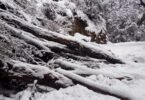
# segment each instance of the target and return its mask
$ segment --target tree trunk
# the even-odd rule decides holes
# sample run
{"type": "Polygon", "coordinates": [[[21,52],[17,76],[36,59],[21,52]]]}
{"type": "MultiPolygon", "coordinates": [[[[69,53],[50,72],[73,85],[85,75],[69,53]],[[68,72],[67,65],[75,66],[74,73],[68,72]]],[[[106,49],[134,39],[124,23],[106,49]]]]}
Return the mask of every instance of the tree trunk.
{"type": "Polygon", "coordinates": [[[4,19],[8,24],[13,25],[14,25],[22,30],[30,33],[40,38],[46,39],[47,40],[52,41],[66,45],[68,49],[74,50],[78,54],[82,56],[89,56],[95,58],[101,59],[105,59],[109,62],[115,64],[115,63],[119,63],[123,64],[125,63],[110,52],[107,50],[96,45],[95,46],[86,42],[78,40],[71,36],[68,36],[56,33],[56,32],[49,31],[45,29],[40,28],[36,26],[32,25],[29,24],[24,21],[20,20],[20,19],[13,15],[4,13],[5,12],[0,12],[0,17],[3,21],[4,19]]]}
{"type": "Polygon", "coordinates": [[[75,82],[83,85],[86,87],[88,87],[88,88],[97,92],[98,92],[108,95],[114,96],[121,99],[122,100],[139,100],[141,99],[138,95],[138,97],[133,95],[132,92],[127,91],[123,89],[112,88],[108,86],[102,85],[100,83],[94,82],[85,78],[75,74],[67,71],[60,68],[59,67],[56,71],[62,74],[71,79],[75,82]]]}
{"type": "Polygon", "coordinates": [[[52,87],[56,89],[67,87],[73,85],[72,81],[64,76],[50,69],[49,68],[44,66],[36,65],[25,63],[19,61],[9,60],[5,62],[1,60],[0,61],[0,80],[2,84],[3,82],[4,87],[12,89],[21,89],[25,88],[28,84],[32,84],[36,79],[38,82],[38,84],[52,87]],[[12,83],[14,84],[11,84],[12,83]],[[17,86],[14,86],[15,85],[17,86]]]}

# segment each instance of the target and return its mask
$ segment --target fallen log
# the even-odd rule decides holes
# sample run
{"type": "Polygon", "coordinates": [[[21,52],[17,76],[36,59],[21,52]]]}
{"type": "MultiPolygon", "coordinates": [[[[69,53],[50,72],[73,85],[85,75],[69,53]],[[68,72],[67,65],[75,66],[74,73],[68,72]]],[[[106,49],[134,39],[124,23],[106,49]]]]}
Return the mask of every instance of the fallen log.
{"type": "Polygon", "coordinates": [[[25,88],[28,84],[32,84],[34,81],[35,80],[39,81],[37,82],[38,84],[52,87],[56,89],[63,88],[73,85],[73,82],[71,80],[64,76],[52,70],[47,67],[38,65],[36,65],[25,63],[18,61],[12,60],[8,60],[10,61],[6,61],[5,64],[1,62],[1,65],[4,65],[0,67],[0,80],[3,84],[4,85],[3,87],[15,89],[21,89],[25,88]],[[15,84],[11,85],[12,81],[15,84]],[[16,85],[15,87],[12,85],[16,85]],[[23,87],[22,85],[23,83],[23,87]]]}
{"type": "Polygon", "coordinates": [[[117,78],[115,79],[124,78],[128,78],[132,79],[129,74],[125,74],[117,72],[115,74],[113,71],[113,73],[110,71],[103,70],[99,69],[93,69],[89,68],[86,66],[72,63],[61,59],[57,59],[55,62],[55,64],[57,64],[62,68],[67,70],[68,69],[72,71],[70,72],[73,72],[75,74],[87,76],[88,75],[102,75],[106,76],[110,78],[117,78]]]}
{"type": "Polygon", "coordinates": [[[79,84],[84,85],[84,86],[89,88],[90,89],[95,91],[98,92],[108,95],[114,96],[121,99],[122,100],[141,100],[141,97],[138,95],[134,95],[134,93],[124,88],[120,89],[119,87],[119,90],[116,86],[116,88],[114,88],[110,86],[104,85],[103,83],[103,85],[99,83],[95,82],[80,76],[70,72],[62,69],[61,68],[57,68],[59,69],[56,69],[56,71],[62,74],[71,79],[75,82],[79,84]]]}
{"type": "Polygon", "coordinates": [[[2,22],[1,25],[2,25],[6,28],[8,29],[6,30],[10,31],[9,34],[11,34],[13,36],[23,40],[29,44],[33,45],[39,49],[44,50],[48,53],[49,53],[50,56],[54,56],[54,55],[62,53],[62,52],[67,53],[76,54],[76,52],[67,48],[66,47],[66,46],[59,43],[53,42],[54,41],[50,41],[43,39],[44,40],[37,38],[38,37],[32,35],[32,34],[22,30],[18,29],[15,29],[17,28],[11,26],[4,22],[0,20],[2,22]]]}
{"type": "Polygon", "coordinates": [[[70,36],[68,36],[56,33],[56,32],[49,31],[45,29],[41,28],[38,27],[28,23],[15,16],[10,13],[10,14],[4,12],[0,12],[0,19],[1,19],[9,24],[14,26],[22,30],[30,33],[40,38],[43,38],[50,41],[54,41],[65,45],[70,49],[75,51],[78,52],[79,55],[85,56],[89,56],[95,58],[101,59],[105,59],[109,62],[112,63],[116,64],[114,63],[119,63],[123,64],[124,62],[118,58],[113,54],[107,50],[104,49],[104,48],[97,46],[95,46],[91,44],[90,43],[75,39],[74,37],[70,36]]]}
{"type": "Polygon", "coordinates": [[[32,36],[30,36],[30,34],[26,32],[22,31],[11,26],[6,23],[5,23],[1,20],[0,20],[2,25],[3,25],[8,29],[6,30],[11,31],[9,33],[13,36],[17,37],[21,39],[22,39],[28,43],[29,43],[39,48],[39,49],[43,49],[49,51],[47,52],[51,52],[50,49],[43,45],[41,44],[43,43],[38,40],[33,38],[35,37],[32,38],[32,36]]]}

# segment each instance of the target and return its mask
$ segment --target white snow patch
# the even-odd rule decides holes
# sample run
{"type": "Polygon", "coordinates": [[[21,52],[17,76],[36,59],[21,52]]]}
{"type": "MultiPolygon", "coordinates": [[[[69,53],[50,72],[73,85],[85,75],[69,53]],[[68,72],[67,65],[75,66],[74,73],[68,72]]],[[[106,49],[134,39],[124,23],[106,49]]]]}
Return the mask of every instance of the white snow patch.
{"type": "Polygon", "coordinates": [[[116,44],[112,43],[105,45],[102,46],[109,50],[113,52],[113,53],[119,57],[128,61],[134,61],[138,62],[145,63],[145,42],[128,42],[124,43],[114,43],[116,44]]]}
{"type": "Polygon", "coordinates": [[[85,36],[79,33],[75,33],[74,37],[80,40],[91,41],[91,37],[85,36]]]}
{"type": "Polygon", "coordinates": [[[93,92],[92,90],[87,89],[87,88],[80,85],[78,85],[64,89],[60,89],[59,91],[54,91],[49,93],[43,94],[37,94],[37,98],[36,96],[35,100],[120,100],[116,98],[111,96],[101,94],[93,92]]]}

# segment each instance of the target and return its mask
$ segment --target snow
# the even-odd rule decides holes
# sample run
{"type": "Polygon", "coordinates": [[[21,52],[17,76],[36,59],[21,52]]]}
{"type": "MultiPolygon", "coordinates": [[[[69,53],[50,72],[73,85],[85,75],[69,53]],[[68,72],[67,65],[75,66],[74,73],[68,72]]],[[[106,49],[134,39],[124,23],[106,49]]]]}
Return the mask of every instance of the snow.
{"type": "MultiPolygon", "coordinates": [[[[101,95],[103,94],[96,93],[91,90],[87,89],[87,88],[80,85],[75,85],[77,86],[70,87],[66,89],[61,89],[58,91],[54,91],[49,93],[45,93],[41,94],[42,93],[36,93],[34,98],[36,99],[34,100],[120,100],[118,99],[117,98],[106,95],[101,95]]],[[[30,94],[31,93],[27,90],[23,92],[24,95],[28,95],[24,97],[28,97],[27,98],[21,99],[19,100],[27,100],[30,94]]]]}
{"type": "Polygon", "coordinates": [[[116,92],[114,93],[118,94],[116,93],[120,94],[125,95],[128,97],[130,97],[131,100],[144,100],[145,96],[145,92],[144,87],[145,89],[144,85],[145,83],[145,79],[130,80],[124,79],[120,81],[121,80],[114,79],[110,79],[107,77],[105,77],[101,75],[97,76],[92,76],[88,78],[94,81],[97,81],[98,84],[102,84],[104,86],[110,87],[112,92],[113,91],[114,91],[115,88],[116,92]]]}
{"type": "Polygon", "coordinates": [[[78,39],[87,41],[91,41],[91,37],[85,36],[79,33],[75,33],[74,37],[78,39]]]}
{"type": "Polygon", "coordinates": [[[116,58],[116,57],[113,53],[102,46],[100,46],[100,45],[95,43],[96,46],[93,46],[95,45],[91,42],[89,42],[83,41],[79,39],[72,36],[68,35],[59,34],[55,32],[49,31],[46,30],[46,32],[50,33],[50,35],[61,38],[66,40],[71,41],[78,43],[84,47],[87,48],[91,49],[93,52],[100,53],[106,55],[106,54],[111,57],[116,58]]]}
{"type": "Polygon", "coordinates": [[[60,0],[62,1],[58,1],[57,4],[59,6],[66,9],[75,9],[76,8],[75,4],[71,2],[68,0],[60,0]]]}
{"type": "Polygon", "coordinates": [[[32,97],[32,92],[27,90],[23,92],[21,92],[22,94],[20,97],[19,94],[17,94],[18,96],[17,95],[15,99],[17,100],[21,99],[19,100],[30,100],[31,95],[32,97]]]}
{"type": "MultiPolygon", "coordinates": [[[[49,68],[45,66],[35,65],[25,63],[13,60],[11,61],[15,63],[14,65],[14,69],[17,70],[17,67],[19,69],[17,74],[17,71],[15,71],[15,75],[20,76],[22,76],[26,74],[29,74],[35,77],[42,78],[44,78],[44,75],[49,74],[50,75],[54,75],[52,76],[56,78],[59,79],[55,82],[61,84],[65,84],[67,86],[72,84],[72,81],[69,79],[65,77],[58,73],[57,73],[49,68]],[[20,72],[22,68],[23,72],[20,72]]],[[[11,71],[13,71],[12,69],[11,71]]]]}
{"type": "MultiPolygon", "coordinates": [[[[122,59],[126,61],[126,63],[125,65],[119,64],[108,64],[100,63],[99,66],[102,67],[95,72],[99,74],[99,75],[93,74],[95,71],[90,69],[87,69],[86,66],[72,64],[68,62],[66,62],[64,63],[68,65],[66,66],[71,66],[75,68],[79,68],[78,67],[82,70],[81,71],[85,71],[85,69],[87,74],[88,72],[93,75],[87,78],[89,79],[96,82],[99,86],[100,83],[105,89],[106,91],[108,88],[108,91],[113,92],[118,94],[123,95],[127,97],[130,97],[131,100],[144,100],[145,96],[145,92],[144,87],[145,89],[144,83],[145,85],[145,63],[144,58],[145,60],[145,54],[144,50],[145,48],[145,42],[128,42],[126,43],[118,43],[114,44],[112,43],[105,45],[99,45],[103,48],[105,48],[109,50],[122,59]],[[110,79],[110,75],[114,76],[112,75],[119,77],[110,79]],[[135,58],[138,62],[134,61],[135,58]],[[120,80],[117,79],[121,78],[120,79],[120,80]],[[107,87],[104,87],[105,86],[107,87]]],[[[63,61],[59,60],[61,63],[65,61],[63,61]]],[[[79,69],[78,73],[80,73],[80,71],[79,69]]],[[[71,74],[70,76],[72,76],[71,74]]],[[[78,80],[80,80],[79,78],[78,80]]]]}
{"type": "MultiPolygon", "coordinates": [[[[17,68],[17,66],[20,70],[22,68],[24,71],[20,73],[19,72],[20,75],[19,76],[23,75],[23,72],[25,73],[26,71],[28,75],[29,74],[30,74],[36,77],[38,77],[43,78],[45,74],[53,73],[49,70],[49,68],[42,66],[29,64],[21,62],[16,61],[12,61],[16,63],[15,65],[14,63],[14,68],[17,68]]],[[[16,72],[15,74],[17,74],[16,72]]]]}
{"type": "Polygon", "coordinates": [[[65,59],[57,59],[55,63],[57,63],[64,67],[74,69],[76,69],[72,72],[79,74],[84,74],[88,75],[86,74],[95,75],[101,75],[99,74],[112,78],[126,77],[130,77],[132,76],[126,73],[126,75],[124,71],[124,73],[122,72],[121,74],[120,70],[118,73],[118,70],[116,71],[115,67],[114,70],[112,66],[112,68],[110,67],[112,69],[107,68],[103,68],[95,70],[91,68],[89,68],[86,66],[69,62],[64,60],[65,59]],[[113,74],[112,72],[113,71],[113,74]]]}
{"type": "Polygon", "coordinates": [[[41,7],[44,3],[51,3],[53,1],[51,0],[36,0],[37,4],[37,7],[41,7]]]}
{"type": "Polygon", "coordinates": [[[100,25],[100,27],[96,27],[96,25],[89,19],[87,15],[82,12],[81,10],[77,10],[77,14],[79,18],[80,17],[83,21],[86,21],[88,26],[85,28],[87,30],[91,32],[95,32],[96,35],[98,35],[98,34],[102,29],[103,25],[100,25]]]}
{"type": "MultiPolygon", "coordinates": [[[[82,81],[87,84],[91,84],[92,86],[96,86],[105,91],[107,91],[110,93],[116,94],[120,96],[128,97],[132,100],[145,100],[145,64],[145,42],[137,42],[115,43],[110,43],[105,45],[101,45],[94,43],[90,42],[91,38],[89,37],[84,36],[78,33],[76,33],[74,37],[60,34],[43,29],[38,27],[39,29],[50,33],[49,35],[56,36],[69,40],[73,41],[87,48],[91,48],[93,52],[99,52],[110,55],[114,54],[113,57],[118,57],[127,63],[125,64],[113,64],[99,63],[97,64],[101,67],[98,69],[91,69],[84,65],[79,65],[77,62],[77,66],[75,63],[64,62],[68,66],[74,67],[74,69],[80,69],[71,73],[75,73],[74,74],[66,73],[67,74],[75,79],[82,81]],[[76,78],[78,76],[72,76],[75,74],[80,74],[78,73],[86,74],[90,74],[91,76],[83,78],[82,77],[76,78]]],[[[119,99],[112,96],[106,95],[99,93],[93,91],[83,86],[79,85],[74,86],[46,93],[42,93],[36,92],[34,96],[34,100],[89,100],[119,100],[119,99]]],[[[40,10],[44,3],[53,3],[57,5],[59,9],[57,10],[61,10],[66,13],[67,17],[73,17],[73,10],[77,10],[78,17],[80,17],[87,22],[88,26],[87,25],[86,30],[88,30],[92,32],[98,33],[103,29],[105,30],[106,23],[104,19],[100,16],[99,17],[102,21],[101,25],[95,25],[93,21],[91,21],[83,11],[77,9],[74,3],[72,3],[68,0],[60,0],[56,2],[52,0],[36,0],[37,4],[36,7],[39,11],[40,10]]],[[[54,71],[50,71],[50,69],[44,66],[35,65],[14,61],[17,64],[14,64],[14,68],[19,68],[36,77],[43,78],[45,74],[51,73],[55,75],[57,76],[55,77],[62,77],[61,79],[56,82],[60,82],[58,83],[64,82],[69,83],[68,81],[72,82],[54,71]]],[[[26,39],[30,39],[34,44],[36,43],[44,49],[41,45],[44,45],[48,47],[60,47],[65,48],[66,46],[61,44],[50,41],[43,40],[43,41],[40,40],[25,32],[25,33],[20,34],[26,39]]],[[[32,91],[27,89],[25,90],[20,92],[15,96],[11,98],[6,97],[2,95],[0,95],[0,100],[30,100],[30,97],[32,97],[32,91]]],[[[33,17],[26,13],[22,11],[19,12],[26,18],[26,19],[29,25],[32,21],[33,17]]],[[[0,0],[3,2],[9,5],[13,8],[16,8],[13,1],[5,0],[0,0]]],[[[66,20],[66,18],[58,14],[55,20],[60,22],[66,20]]],[[[119,16],[123,13],[123,14],[127,15],[126,11],[124,10],[119,10],[119,12],[114,14],[116,14],[119,16]]],[[[110,0],[104,0],[103,4],[107,4],[110,0]]],[[[20,76],[27,73],[16,73],[14,74],[19,74],[20,76]]],[[[114,16],[115,15],[111,13],[110,12],[110,16],[114,16]]],[[[63,62],[63,59],[60,59],[60,62],[63,62]]],[[[142,17],[141,13],[138,17],[142,17]]],[[[125,28],[129,28],[131,26],[129,26],[125,28]]],[[[128,22],[130,21],[129,19],[128,22]]]]}
{"type": "MultiPolygon", "coordinates": [[[[134,57],[141,57],[143,60],[145,57],[144,49],[145,47],[145,42],[130,42],[128,43],[122,43],[112,44],[112,43],[105,45],[101,45],[102,47],[110,50],[116,55],[121,58],[125,59],[127,63],[125,64],[110,64],[100,63],[99,66],[102,66],[95,72],[100,71],[102,72],[98,74],[99,75],[93,74],[89,77],[85,78],[78,78],[79,81],[84,81],[84,83],[99,87],[99,88],[109,92],[117,94],[121,96],[128,97],[132,100],[144,100],[145,98],[145,85],[144,87],[145,81],[145,62],[138,59],[138,63],[134,62],[133,61],[134,57]],[[111,74],[115,76],[116,74],[118,78],[111,77],[107,77],[111,74]],[[106,74],[109,73],[108,75],[106,74]]],[[[120,100],[116,98],[111,96],[98,93],[94,92],[91,90],[85,87],[80,85],[75,85],[77,86],[70,87],[47,93],[42,93],[36,92],[34,98],[34,100],[45,100],[49,99],[54,100],[102,100],[120,100]]],[[[16,100],[16,98],[21,97],[21,99],[19,100],[26,100],[32,95],[30,90],[24,90],[16,95],[16,96],[11,98],[7,98],[1,95],[0,98],[5,98],[5,100],[16,100]]],[[[78,68],[78,67],[82,70],[87,69],[88,72],[89,70],[86,66],[80,65],[79,64],[74,68],[78,68]]],[[[71,66],[75,66],[75,64],[67,62],[66,64],[71,66]]],[[[24,65],[25,66],[23,63],[18,63],[18,65],[14,65],[20,67],[24,65]]],[[[32,64],[30,69],[28,63],[27,65],[27,69],[31,70],[33,68],[32,64]]],[[[74,78],[75,79],[77,79],[77,76],[74,76],[70,74],[70,76],[74,78]]],[[[59,62],[60,62],[64,60],[60,59],[59,62]]],[[[33,66],[36,68],[37,70],[37,66],[33,66]]],[[[41,73],[37,74],[41,76],[41,73]]],[[[44,68],[45,71],[43,73],[47,70],[44,68]]],[[[41,72],[40,68],[39,71],[41,72]]],[[[91,70],[90,73],[92,73],[91,70]]],[[[95,69],[91,69],[94,70],[95,70],[95,69]]]]}
{"type": "Polygon", "coordinates": [[[98,90],[98,89],[111,94],[124,98],[126,98],[130,100],[144,100],[144,93],[142,94],[143,93],[137,94],[136,92],[132,91],[130,91],[131,89],[127,86],[119,82],[120,84],[111,85],[109,84],[110,85],[99,83],[98,81],[94,82],[90,80],[84,78],[78,75],[76,75],[72,73],[59,68],[58,70],[57,68],[57,71],[72,79],[74,79],[74,80],[86,85],[87,86],[91,87],[98,90]]]}
{"type": "Polygon", "coordinates": [[[145,89],[144,91],[145,85],[144,87],[145,81],[145,51],[144,53],[145,46],[145,42],[127,42],[125,43],[112,43],[105,45],[100,45],[103,47],[109,50],[115,54],[115,55],[119,57],[125,61],[126,61],[126,64],[124,65],[117,64],[115,65],[110,64],[108,65],[104,64],[100,64],[102,72],[110,72],[115,75],[116,73],[120,75],[121,76],[123,75],[127,77],[121,80],[122,81],[115,79],[110,79],[107,77],[102,75],[96,76],[93,75],[90,79],[94,80],[100,83],[105,85],[107,84],[113,88],[117,88],[121,90],[122,89],[124,88],[124,92],[127,91],[131,93],[132,91],[132,96],[136,96],[131,99],[135,99],[137,95],[141,98],[136,100],[140,100],[140,99],[144,100],[145,96],[145,89]],[[126,78],[128,77],[132,78],[130,79],[126,78]]]}
{"type": "Polygon", "coordinates": [[[111,51],[116,55],[122,59],[126,58],[126,60],[130,61],[134,61],[144,63],[145,61],[145,51],[144,53],[145,47],[145,42],[128,42],[124,43],[119,43],[113,44],[111,43],[107,45],[102,46],[111,51]]]}
{"type": "Polygon", "coordinates": [[[15,100],[4,96],[0,94],[0,100],[15,100]]]}
{"type": "Polygon", "coordinates": [[[65,11],[68,17],[73,17],[73,14],[70,9],[66,9],[66,11],[65,11]]]}
{"type": "MultiPolygon", "coordinates": [[[[80,85],[79,85],[65,89],[62,89],[58,91],[53,92],[47,95],[42,96],[43,99],[42,100],[45,98],[48,98],[52,100],[107,100],[105,99],[110,100],[117,100],[119,99],[110,96],[104,95],[98,94],[100,93],[95,93],[92,91],[87,89],[87,88],[80,85]]],[[[42,99],[38,99],[36,100],[40,100],[42,99]]]]}

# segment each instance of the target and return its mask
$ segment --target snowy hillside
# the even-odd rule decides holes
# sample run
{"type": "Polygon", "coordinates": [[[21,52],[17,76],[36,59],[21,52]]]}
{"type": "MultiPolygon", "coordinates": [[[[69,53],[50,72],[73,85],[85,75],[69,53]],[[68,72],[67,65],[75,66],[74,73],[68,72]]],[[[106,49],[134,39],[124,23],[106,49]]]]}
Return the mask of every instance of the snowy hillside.
{"type": "MultiPolygon", "coordinates": [[[[93,82],[94,82],[100,86],[100,88],[104,88],[109,89],[110,92],[114,92],[117,91],[116,94],[119,94],[128,97],[132,100],[144,100],[145,98],[145,89],[144,91],[145,85],[144,87],[145,81],[145,66],[144,68],[145,62],[145,55],[144,50],[145,46],[145,42],[134,42],[130,43],[126,43],[112,44],[104,45],[105,48],[109,49],[118,56],[126,61],[127,64],[124,65],[120,64],[112,64],[98,63],[98,64],[100,68],[95,68],[96,70],[89,69],[86,73],[84,68],[83,71],[84,69],[83,73],[89,74],[92,75],[86,78],[93,82]],[[135,61],[132,60],[136,59],[135,60],[135,61]]],[[[32,95],[34,95],[33,99],[36,100],[45,100],[49,99],[54,100],[62,100],[60,99],[67,100],[107,100],[119,100],[121,99],[111,96],[105,94],[97,93],[81,85],[77,85],[75,86],[69,87],[65,89],[54,90],[50,88],[47,90],[53,91],[51,92],[41,93],[36,90],[34,94],[33,93],[35,89],[35,87],[32,91],[32,87],[25,90],[16,94],[16,95],[11,98],[7,98],[1,95],[1,99],[8,100],[28,100],[30,99],[32,95]]],[[[79,67],[81,68],[81,65],[79,67]]]]}
{"type": "Polygon", "coordinates": [[[145,51],[145,28],[145,12],[144,14],[145,6],[144,0],[136,0],[138,1],[130,0],[0,0],[0,100],[145,100],[145,51]]]}

